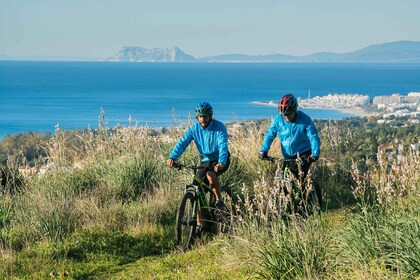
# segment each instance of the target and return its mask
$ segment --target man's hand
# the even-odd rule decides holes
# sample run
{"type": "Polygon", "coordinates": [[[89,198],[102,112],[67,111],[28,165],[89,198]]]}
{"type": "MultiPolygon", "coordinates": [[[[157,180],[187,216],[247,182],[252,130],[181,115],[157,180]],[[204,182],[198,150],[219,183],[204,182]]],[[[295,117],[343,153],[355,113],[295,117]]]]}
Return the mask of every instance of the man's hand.
{"type": "Polygon", "coordinates": [[[316,162],[319,158],[320,157],[312,155],[310,156],[309,157],[309,161],[312,162],[316,162]]]}
{"type": "Polygon", "coordinates": [[[268,158],[267,152],[260,152],[258,153],[258,157],[260,160],[264,160],[268,158]]]}
{"type": "Polygon", "coordinates": [[[169,158],[168,158],[166,162],[166,163],[171,169],[173,167],[174,161],[173,159],[169,158]]]}
{"type": "Polygon", "coordinates": [[[219,163],[214,166],[214,170],[216,173],[224,168],[225,165],[223,163],[219,163]]]}

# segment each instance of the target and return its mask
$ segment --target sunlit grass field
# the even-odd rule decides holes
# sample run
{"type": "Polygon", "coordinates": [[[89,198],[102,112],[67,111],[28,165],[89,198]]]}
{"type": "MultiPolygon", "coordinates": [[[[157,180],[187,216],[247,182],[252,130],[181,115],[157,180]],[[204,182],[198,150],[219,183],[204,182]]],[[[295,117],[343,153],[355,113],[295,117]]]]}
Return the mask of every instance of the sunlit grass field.
{"type": "MultiPolygon", "coordinates": [[[[311,175],[323,188],[324,208],[321,215],[313,215],[306,219],[295,217],[285,221],[268,205],[273,196],[275,165],[258,160],[257,155],[269,121],[228,124],[229,144],[232,162],[229,170],[220,179],[233,188],[238,199],[238,213],[230,233],[213,236],[204,235],[190,251],[182,252],[176,249],[175,232],[175,217],[185,183],[190,182],[190,175],[167,167],[165,161],[171,149],[189,124],[178,124],[163,130],[137,126],[109,128],[102,122],[97,130],[69,131],[58,130],[49,138],[36,137],[32,144],[44,151],[30,173],[21,173],[27,164],[22,153],[9,154],[4,170],[8,175],[8,181],[0,197],[0,272],[4,279],[290,279],[420,279],[420,164],[419,153],[407,148],[398,159],[381,151],[373,158],[357,154],[356,140],[363,136],[336,122],[323,122],[318,127],[322,143],[322,158],[312,166],[311,175]]],[[[180,160],[184,163],[198,163],[198,157],[194,145],[190,146],[180,160]]],[[[274,142],[270,154],[280,156],[278,142],[274,142]]]]}

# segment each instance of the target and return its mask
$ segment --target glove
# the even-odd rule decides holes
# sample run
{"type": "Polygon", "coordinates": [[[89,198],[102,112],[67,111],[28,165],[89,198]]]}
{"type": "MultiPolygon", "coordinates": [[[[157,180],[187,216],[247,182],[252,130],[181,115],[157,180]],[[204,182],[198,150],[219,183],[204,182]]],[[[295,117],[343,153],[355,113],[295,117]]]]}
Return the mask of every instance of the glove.
{"type": "Polygon", "coordinates": [[[264,160],[268,158],[267,153],[268,152],[260,152],[258,153],[258,157],[260,160],[264,160]]]}
{"type": "Polygon", "coordinates": [[[309,157],[309,161],[312,162],[316,162],[319,158],[320,157],[312,155],[309,157]]]}

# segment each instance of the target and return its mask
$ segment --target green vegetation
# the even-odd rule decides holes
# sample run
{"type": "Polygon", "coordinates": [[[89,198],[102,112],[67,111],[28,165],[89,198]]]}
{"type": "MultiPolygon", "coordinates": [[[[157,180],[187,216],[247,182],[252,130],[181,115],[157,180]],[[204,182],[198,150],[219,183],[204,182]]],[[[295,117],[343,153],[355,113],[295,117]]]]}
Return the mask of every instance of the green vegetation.
{"type": "MultiPolygon", "coordinates": [[[[7,279],[278,279],[420,279],[420,167],[419,152],[410,145],[419,142],[420,124],[400,124],[398,120],[391,124],[378,125],[374,120],[353,118],[340,121],[316,121],[322,143],[322,158],[313,166],[312,175],[322,186],[326,206],[322,214],[305,220],[295,217],[288,220],[281,219],[270,203],[275,197],[272,177],[276,166],[257,160],[257,155],[268,121],[228,124],[232,165],[222,180],[230,184],[239,196],[238,215],[230,235],[205,236],[188,252],[178,252],[175,245],[175,215],[185,182],[189,181],[190,175],[166,167],[165,160],[170,150],[184,130],[186,126],[174,126],[161,131],[144,127],[121,127],[110,129],[103,121],[98,130],[70,131],[57,130],[54,135],[25,134],[6,137],[0,144],[1,170],[7,180],[0,196],[0,275],[7,279]]],[[[181,160],[185,163],[198,162],[195,147],[189,147],[181,160]]],[[[272,155],[279,154],[278,145],[274,145],[272,155]]]]}

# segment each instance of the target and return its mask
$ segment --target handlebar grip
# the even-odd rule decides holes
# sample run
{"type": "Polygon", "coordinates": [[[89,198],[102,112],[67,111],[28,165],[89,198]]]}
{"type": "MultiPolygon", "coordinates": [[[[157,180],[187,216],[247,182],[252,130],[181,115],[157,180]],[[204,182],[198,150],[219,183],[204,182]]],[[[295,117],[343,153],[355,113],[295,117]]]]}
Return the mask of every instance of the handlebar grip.
{"type": "Polygon", "coordinates": [[[173,166],[172,164],[173,167],[178,169],[180,170],[185,166],[176,162],[173,162],[173,166]]]}
{"type": "Polygon", "coordinates": [[[276,160],[276,158],[275,157],[267,156],[264,160],[270,161],[271,162],[275,162],[276,160]]]}

